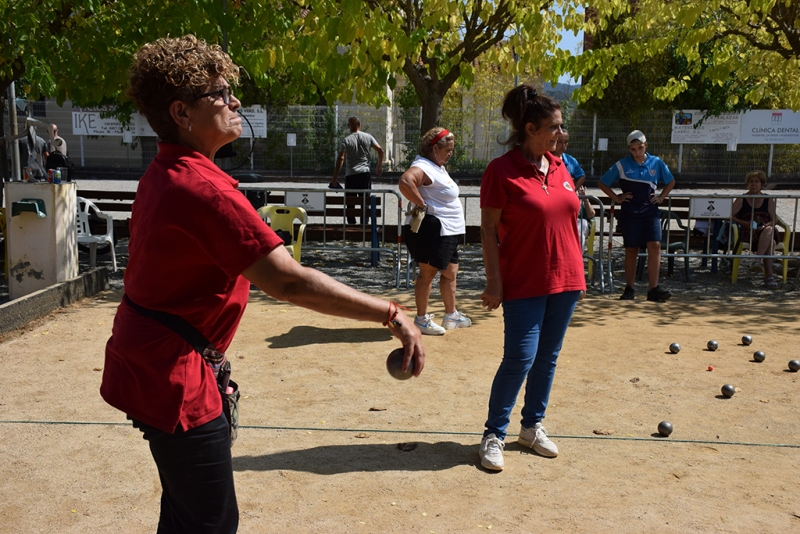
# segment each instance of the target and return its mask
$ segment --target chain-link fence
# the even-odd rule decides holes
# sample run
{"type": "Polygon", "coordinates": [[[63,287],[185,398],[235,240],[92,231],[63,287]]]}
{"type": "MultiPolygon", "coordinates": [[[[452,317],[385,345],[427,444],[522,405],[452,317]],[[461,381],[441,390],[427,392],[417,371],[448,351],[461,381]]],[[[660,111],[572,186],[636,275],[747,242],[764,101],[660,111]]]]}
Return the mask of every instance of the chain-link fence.
{"type": "MultiPolygon", "coordinates": [[[[372,134],[386,152],[386,171],[404,171],[417,154],[421,119],[421,108],[395,108],[352,105],[330,106],[291,106],[284,108],[267,108],[267,138],[241,138],[234,143],[232,153],[219,162],[224,169],[287,176],[330,175],[333,170],[339,143],[347,133],[347,118],[354,115],[359,117],[363,130],[372,134]],[[286,134],[294,134],[296,146],[288,146],[286,134]]],[[[633,125],[622,119],[602,118],[579,110],[568,113],[566,126],[570,132],[569,153],[576,157],[588,175],[596,180],[617,160],[627,155],[626,136],[632,129],[640,129],[647,135],[649,152],[662,158],[675,175],[691,181],[740,184],[746,173],[754,169],[766,170],[773,180],[800,185],[800,145],[738,145],[735,151],[728,151],[727,145],[677,145],[671,143],[671,111],[656,111],[642,114],[633,125]],[[595,151],[598,139],[608,139],[608,150],[595,151]]],[[[73,108],[67,103],[61,108],[52,100],[31,106],[34,117],[57,124],[68,148],[68,155],[80,174],[115,173],[137,174],[143,172],[156,153],[156,139],[151,137],[135,137],[127,144],[121,136],[79,136],[72,133],[73,108]]],[[[451,174],[480,175],[488,162],[506,151],[502,141],[509,137],[508,125],[495,109],[444,109],[440,123],[456,134],[456,149],[449,165],[451,174]]],[[[6,116],[5,133],[9,130],[6,116]]]]}

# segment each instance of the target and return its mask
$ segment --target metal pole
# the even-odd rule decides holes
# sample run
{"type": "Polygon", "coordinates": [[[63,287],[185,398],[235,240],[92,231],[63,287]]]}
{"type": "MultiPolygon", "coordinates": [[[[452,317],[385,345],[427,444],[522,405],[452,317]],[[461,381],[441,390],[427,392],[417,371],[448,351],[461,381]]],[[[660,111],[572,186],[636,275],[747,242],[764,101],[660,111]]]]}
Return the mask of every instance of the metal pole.
{"type": "MultiPolygon", "coordinates": [[[[15,84],[12,81],[8,88],[7,93],[8,108],[10,125],[10,135],[14,136],[18,135],[18,120],[16,110],[15,84]]],[[[10,147],[11,157],[11,179],[14,181],[21,181],[21,169],[18,139],[14,139],[11,143],[10,147]]]]}
{"type": "Polygon", "coordinates": [[[594,155],[597,150],[597,115],[595,111],[593,119],[592,146],[592,154],[591,165],[590,167],[591,175],[593,176],[595,175],[594,164],[595,163],[594,159],[594,155]]]}
{"type": "Polygon", "coordinates": [[[683,145],[682,142],[679,146],[678,163],[677,172],[679,175],[681,174],[682,164],[683,149],[683,145]]]}
{"type": "Polygon", "coordinates": [[[774,151],[774,144],[770,144],[769,159],[768,164],[767,177],[771,177],[772,166],[774,151]]]}

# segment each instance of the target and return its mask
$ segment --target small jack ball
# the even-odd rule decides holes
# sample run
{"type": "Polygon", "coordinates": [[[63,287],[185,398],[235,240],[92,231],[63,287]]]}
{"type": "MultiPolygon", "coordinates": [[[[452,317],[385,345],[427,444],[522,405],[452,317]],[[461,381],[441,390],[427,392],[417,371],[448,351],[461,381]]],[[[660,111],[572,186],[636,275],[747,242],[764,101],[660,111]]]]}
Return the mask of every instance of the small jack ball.
{"type": "Polygon", "coordinates": [[[752,342],[752,336],[746,335],[742,337],[742,344],[746,346],[749,346],[752,342]]]}
{"type": "Polygon", "coordinates": [[[727,398],[731,398],[735,393],[735,389],[733,385],[727,384],[721,388],[721,392],[723,396],[727,398]]]}
{"type": "Polygon", "coordinates": [[[676,354],[680,352],[681,348],[679,344],[677,343],[672,343],[671,345],[670,343],[669,349],[671,353],[676,354]]]}
{"type": "Polygon", "coordinates": [[[796,360],[792,360],[788,362],[788,367],[790,371],[795,372],[796,372],[800,371],[800,361],[796,360]]]}
{"type": "Polygon", "coordinates": [[[756,351],[753,355],[753,359],[758,362],[763,362],[765,359],[765,353],[762,351],[756,351]]]}
{"type": "Polygon", "coordinates": [[[708,350],[712,351],[716,351],[717,350],[719,345],[718,344],[716,341],[712,340],[710,340],[709,342],[708,340],[707,346],[708,350]]]}
{"type": "Polygon", "coordinates": [[[672,424],[667,421],[661,421],[658,426],[658,432],[661,436],[668,437],[672,433],[673,429],[672,424]]]}

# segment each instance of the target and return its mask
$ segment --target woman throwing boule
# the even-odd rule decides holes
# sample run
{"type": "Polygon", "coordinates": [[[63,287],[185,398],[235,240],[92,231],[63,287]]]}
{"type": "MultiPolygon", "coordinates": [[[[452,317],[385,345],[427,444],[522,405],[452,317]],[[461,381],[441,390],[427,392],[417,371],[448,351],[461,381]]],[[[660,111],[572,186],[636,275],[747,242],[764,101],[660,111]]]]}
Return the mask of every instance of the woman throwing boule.
{"type": "Polygon", "coordinates": [[[453,154],[454,146],[454,135],[444,128],[435,127],[422,136],[419,147],[419,153],[408,170],[399,179],[399,190],[410,203],[408,216],[403,227],[403,239],[412,257],[419,267],[415,288],[416,317],[414,323],[424,335],[443,335],[446,330],[469,327],[472,321],[456,310],[456,280],[458,269],[458,244],[466,230],[462,204],[459,198],[459,187],[450,177],[444,166],[453,154]],[[428,303],[434,278],[440,272],[440,289],[445,309],[445,315],[440,326],[433,319],[433,314],[428,313],[428,303]]]}
{"type": "Polygon", "coordinates": [[[223,408],[221,375],[228,385],[224,354],[233,338],[248,301],[251,282],[270,296],[322,313],[385,324],[404,346],[403,369],[412,361],[416,377],[425,365],[420,333],[394,304],[356,291],[294,261],[279,238],[261,219],[238,188],[238,183],[212,162],[217,149],[241,136],[240,103],[230,86],[238,81],[238,68],[221,49],[190,36],[165,38],[143,46],[135,55],[129,78],[129,96],[159,136],[158,153],[139,182],[130,225],[129,260],[125,274],[125,290],[106,349],[101,394],[108,403],[127,414],[149,444],[162,487],[158,533],[236,533],[239,518],[231,457],[231,428],[223,408]],[[198,350],[188,339],[187,329],[170,326],[163,318],[180,318],[213,346],[198,350]],[[222,363],[219,373],[211,361],[222,363]]]}

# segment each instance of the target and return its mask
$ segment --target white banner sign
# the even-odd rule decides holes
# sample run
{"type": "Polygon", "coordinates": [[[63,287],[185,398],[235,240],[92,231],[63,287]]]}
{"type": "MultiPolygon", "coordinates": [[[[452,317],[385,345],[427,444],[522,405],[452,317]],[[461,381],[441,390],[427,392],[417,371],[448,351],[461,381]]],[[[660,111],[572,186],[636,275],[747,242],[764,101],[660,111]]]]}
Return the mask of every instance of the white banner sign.
{"type": "Polygon", "coordinates": [[[722,199],[718,198],[690,198],[690,218],[707,219],[727,219],[731,217],[733,199],[729,198],[722,199]]]}
{"type": "Polygon", "coordinates": [[[738,142],[740,144],[800,144],[800,113],[796,113],[789,110],[750,110],[745,113],[738,142]]]}
{"type": "MultiPolygon", "coordinates": [[[[101,111],[88,110],[84,111],[72,112],[72,135],[95,136],[123,136],[123,126],[116,118],[110,117],[103,118],[101,111]]],[[[242,114],[246,116],[252,125],[255,132],[255,137],[267,137],[267,117],[266,110],[258,106],[251,108],[241,108],[242,114]]],[[[133,135],[140,137],[157,137],[144,116],[138,113],[134,113],[129,128],[133,135]]],[[[243,118],[242,125],[242,137],[246,138],[253,137],[247,122],[243,118]]]]}
{"type": "Polygon", "coordinates": [[[287,191],[285,194],[285,205],[301,207],[308,211],[323,211],[325,208],[325,193],[307,192],[309,193],[287,191]]]}
{"type": "Polygon", "coordinates": [[[81,111],[79,112],[72,112],[72,133],[75,135],[98,136],[122,136],[123,130],[121,123],[115,118],[110,117],[102,119],[100,111],[81,111]]]}
{"type": "Polygon", "coordinates": [[[254,137],[257,138],[267,138],[267,114],[266,109],[260,108],[262,107],[257,105],[249,108],[240,108],[239,112],[243,115],[242,128],[242,133],[241,137],[246,138],[254,137]],[[252,132],[249,126],[247,120],[252,126],[252,132]]]}
{"type": "Polygon", "coordinates": [[[683,110],[675,113],[672,118],[672,132],[671,143],[676,144],[726,144],[735,143],[739,137],[742,118],[741,113],[726,113],[719,116],[705,117],[705,112],[701,110],[683,110]]]}

